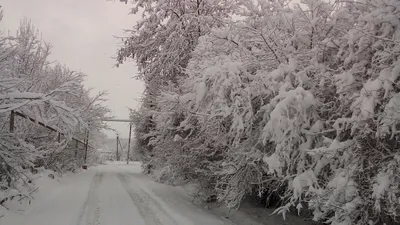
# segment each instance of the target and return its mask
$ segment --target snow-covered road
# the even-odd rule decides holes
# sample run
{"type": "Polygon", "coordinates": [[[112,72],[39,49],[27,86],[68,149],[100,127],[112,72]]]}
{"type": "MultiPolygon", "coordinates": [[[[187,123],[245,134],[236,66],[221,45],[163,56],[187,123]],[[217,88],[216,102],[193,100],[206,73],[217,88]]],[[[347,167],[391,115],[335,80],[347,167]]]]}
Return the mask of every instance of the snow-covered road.
{"type": "Polygon", "coordinates": [[[87,171],[64,178],[61,184],[41,191],[27,212],[6,217],[0,223],[6,225],[132,225],[212,225],[235,224],[222,217],[217,216],[192,204],[190,199],[181,189],[157,183],[140,173],[140,164],[127,165],[115,164],[93,168],[87,171]]]}

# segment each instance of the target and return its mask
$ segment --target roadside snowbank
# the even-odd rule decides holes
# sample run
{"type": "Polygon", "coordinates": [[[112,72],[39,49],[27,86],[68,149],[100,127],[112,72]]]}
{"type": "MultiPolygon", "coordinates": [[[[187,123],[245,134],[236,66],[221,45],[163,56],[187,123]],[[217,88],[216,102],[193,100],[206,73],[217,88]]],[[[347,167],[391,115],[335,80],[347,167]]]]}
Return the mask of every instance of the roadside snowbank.
{"type": "MultiPolygon", "coordinates": [[[[200,207],[207,209],[211,213],[220,217],[227,218],[232,221],[238,224],[254,225],[259,224],[264,224],[269,225],[273,224],[298,225],[305,225],[316,224],[301,217],[292,215],[288,215],[285,221],[282,216],[277,214],[272,214],[275,209],[273,208],[265,208],[260,206],[256,206],[256,202],[247,201],[243,201],[238,211],[231,210],[227,207],[217,203],[208,203],[210,204],[201,203],[198,201],[193,201],[193,203],[200,207]]],[[[191,183],[176,187],[179,189],[186,194],[186,195],[195,199],[199,193],[198,189],[199,185],[191,183]]]]}
{"type": "Polygon", "coordinates": [[[29,175],[31,178],[31,182],[28,187],[25,185],[23,190],[10,189],[9,191],[5,192],[0,192],[0,201],[4,200],[3,204],[0,205],[0,225],[1,223],[2,218],[10,217],[14,217],[27,212],[38,204],[41,204],[41,202],[47,201],[57,194],[60,190],[61,185],[73,177],[76,173],[69,172],[62,175],[50,170],[46,170],[42,168],[38,168],[38,173],[29,175]]]}

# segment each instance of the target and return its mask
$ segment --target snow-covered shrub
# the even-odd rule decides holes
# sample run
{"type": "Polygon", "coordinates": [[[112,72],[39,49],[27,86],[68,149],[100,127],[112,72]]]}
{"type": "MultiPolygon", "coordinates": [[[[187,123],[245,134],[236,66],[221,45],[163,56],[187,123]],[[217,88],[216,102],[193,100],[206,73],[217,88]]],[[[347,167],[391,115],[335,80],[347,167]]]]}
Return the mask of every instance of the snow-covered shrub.
{"type": "MultiPolygon", "coordinates": [[[[304,87],[316,98],[314,112],[308,112],[296,119],[302,119],[300,132],[295,129],[283,129],[292,135],[297,133],[298,137],[285,138],[279,126],[269,126],[280,139],[266,138],[273,141],[277,144],[276,151],[283,159],[288,158],[289,166],[296,170],[292,171],[284,164],[282,168],[290,175],[294,175],[288,190],[293,193],[289,204],[279,209],[283,214],[291,205],[299,210],[304,207],[302,200],[308,201],[308,207],[314,210],[314,219],[327,221],[333,224],[368,224],[392,223],[398,218],[399,206],[393,199],[393,193],[387,200],[380,199],[374,203],[371,199],[381,195],[372,190],[384,190],[387,185],[386,173],[379,168],[387,164],[387,161],[393,162],[397,146],[388,138],[397,138],[391,131],[394,120],[388,119],[385,114],[393,114],[391,99],[397,95],[397,64],[399,53],[391,49],[398,49],[397,36],[398,23],[392,21],[398,21],[399,5],[398,1],[370,1],[345,2],[336,9],[329,12],[332,18],[324,23],[336,34],[330,38],[322,37],[319,47],[313,47],[310,51],[318,52],[323,51],[323,55],[315,54],[314,61],[298,63],[298,73],[304,73],[315,81],[304,87]],[[281,153],[282,145],[288,141],[292,144],[289,152],[281,153]],[[380,210],[380,205],[385,205],[385,212],[380,210]],[[334,29],[345,28],[346,32],[334,29]],[[330,49],[327,57],[326,47],[330,49]],[[349,26],[349,20],[353,25],[349,26]],[[385,204],[379,204],[380,200],[385,204]]],[[[312,13],[314,7],[326,3],[314,1],[306,1],[308,12],[312,13]]],[[[293,113],[307,104],[291,108],[293,113]]],[[[397,178],[392,177],[390,182],[399,182],[397,178]]],[[[284,119],[285,124],[294,120],[284,119]]],[[[269,114],[273,119],[273,111],[269,114]]],[[[276,119],[270,123],[276,123],[276,119]]]]}
{"type": "Polygon", "coordinates": [[[305,0],[298,4],[294,1],[259,1],[240,1],[241,7],[236,12],[243,18],[214,28],[194,40],[197,44],[189,58],[183,65],[185,74],[173,79],[160,79],[146,84],[155,91],[145,98],[152,103],[143,113],[151,120],[151,129],[143,130],[142,139],[144,145],[153,157],[151,161],[163,168],[169,168],[177,176],[184,176],[200,185],[213,189],[221,201],[236,209],[244,197],[256,194],[279,193],[281,206],[277,211],[284,215],[290,210],[312,210],[314,220],[335,224],[392,224],[400,219],[399,164],[399,109],[400,41],[400,2],[396,0],[359,0],[343,1],[305,0]]]}
{"type": "Polygon", "coordinates": [[[31,173],[30,169],[34,167],[35,154],[37,154],[37,150],[34,146],[27,143],[23,140],[18,137],[18,134],[0,133],[0,144],[2,147],[0,153],[0,190],[5,191],[10,188],[17,189],[24,185],[30,186],[31,180],[26,174],[30,174],[31,173]]]}

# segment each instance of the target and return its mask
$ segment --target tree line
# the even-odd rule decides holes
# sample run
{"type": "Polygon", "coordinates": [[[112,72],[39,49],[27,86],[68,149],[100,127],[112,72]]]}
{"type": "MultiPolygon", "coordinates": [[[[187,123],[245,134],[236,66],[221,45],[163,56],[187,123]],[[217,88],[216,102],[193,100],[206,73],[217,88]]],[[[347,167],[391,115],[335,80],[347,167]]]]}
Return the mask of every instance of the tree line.
{"type": "MultiPolygon", "coordinates": [[[[0,205],[17,196],[21,199],[30,200],[30,194],[36,189],[33,177],[39,170],[48,169],[60,173],[67,171],[73,171],[85,163],[91,164],[99,158],[95,150],[106,136],[100,130],[106,127],[101,121],[110,111],[104,104],[106,92],[101,92],[93,96],[90,89],[83,86],[85,74],[74,70],[58,62],[50,61],[51,44],[42,40],[40,33],[29,20],[23,19],[15,34],[0,33],[0,193],[0,205]],[[89,147],[85,153],[85,142],[89,147]]],[[[3,16],[0,12],[0,21],[3,16]]]]}
{"type": "Polygon", "coordinates": [[[278,201],[277,213],[311,211],[313,220],[333,224],[393,224],[400,219],[400,162],[399,141],[400,97],[399,93],[400,57],[400,2],[396,0],[306,0],[300,1],[275,0],[132,0],[132,13],[142,13],[142,19],[131,29],[118,50],[117,64],[123,63],[128,59],[134,59],[139,69],[138,79],[143,80],[146,86],[140,109],[131,112],[131,116],[135,123],[136,153],[160,182],[195,182],[205,196],[216,195],[219,201],[236,210],[247,196],[258,196],[267,202],[278,201]]]}

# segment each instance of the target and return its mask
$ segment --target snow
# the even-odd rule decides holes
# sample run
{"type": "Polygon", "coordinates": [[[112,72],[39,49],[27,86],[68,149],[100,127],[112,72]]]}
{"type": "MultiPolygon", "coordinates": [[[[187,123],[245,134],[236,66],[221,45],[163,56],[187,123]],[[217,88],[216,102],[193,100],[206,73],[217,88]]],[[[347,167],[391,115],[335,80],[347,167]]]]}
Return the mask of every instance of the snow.
{"type": "Polygon", "coordinates": [[[198,83],[196,87],[196,107],[198,107],[200,103],[203,99],[205,96],[207,92],[207,87],[205,81],[201,81],[203,82],[198,83]]]}
{"type": "MultiPolygon", "coordinates": [[[[299,124],[305,124],[309,123],[311,118],[308,115],[309,113],[316,104],[316,101],[314,97],[310,92],[305,90],[301,87],[298,87],[294,90],[287,91],[282,89],[279,94],[272,102],[283,99],[275,105],[275,107],[270,114],[270,119],[264,128],[262,137],[264,142],[270,138],[270,140],[275,141],[279,143],[289,133],[294,133],[295,129],[299,129],[299,124]]],[[[272,103],[269,104],[273,107],[272,103]]]]}
{"type": "Polygon", "coordinates": [[[361,107],[361,111],[362,119],[365,119],[372,118],[374,113],[375,104],[375,100],[374,98],[370,96],[371,97],[366,97],[362,100],[361,107]]]}
{"type": "Polygon", "coordinates": [[[176,142],[178,141],[182,141],[184,139],[178,134],[176,134],[173,140],[176,142]]]}
{"type": "MultiPolygon", "coordinates": [[[[340,142],[336,139],[332,140],[326,139],[327,144],[330,143],[329,146],[330,147],[321,147],[309,150],[307,150],[307,153],[310,155],[322,155],[328,158],[328,159],[334,157],[337,151],[342,150],[348,148],[354,144],[355,143],[353,140],[349,140],[342,142],[340,142]]],[[[317,168],[316,169],[318,172],[317,168]]]]}
{"type": "Polygon", "coordinates": [[[175,102],[178,98],[179,97],[175,94],[168,93],[166,92],[162,92],[160,98],[159,96],[160,100],[159,101],[161,102],[166,101],[175,102]]]}
{"type": "Polygon", "coordinates": [[[389,188],[390,184],[389,176],[388,174],[384,172],[380,172],[377,176],[376,178],[376,182],[373,186],[373,192],[372,197],[378,200],[382,198],[385,192],[389,188]]]}
{"type": "Polygon", "coordinates": [[[310,127],[310,132],[315,133],[321,132],[324,128],[324,124],[321,120],[317,120],[311,128],[310,127]]]}
{"type": "Polygon", "coordinates": [[[385,91],[384,98],[387,98],[389,94],[393,89],[392,83],[394,83],[395,79],[391,79],[395,77],[389,72],[391,71],[387,68],[385,69],[384,69],[380,72],[379,79],[380,80],[383,82],[383,87],[385,91]]]}
{"type": "Polygon", "coordinates": [[[99,199],[100,218],[101,224],[128,224],[134,221],[137,225],[145,224],[145,221],[140,216],[138,208],[133,204],[126,191],[122,184],[116,176],[103,176],[102,184],[99,189],[100,194],[99,199]]]}
{"type": "Polygon", "coordinates": [[[391,79],[393,82],[396,81],[400,74],[400,59],[398,59],[391,73],[391,77],[392,75],[391,79]]]}
{"type": "Polygon", "coordinates": [[[351,86],[355,81],[355,79],[353,75],[350,71],[346,71],[345,73],[339,74],[335,76],[336,79],[337,93],[340,94],[349,90],[350,88],[351,90],[351,86]]]}
{"type": "MultiPolygon", "coordinates": [[[[223,217],[228,210],[223,207],[215,207],[211,210],[205,208],[200,205],[194,205],[190,196],[186,194],[185,189],[181,187],[174,187],[154,182],[148,177],[140,173],[142,164],[135,162],[128,165],[122,162],[114,162],[74,174],[68,174],[59,181],[44,177],[38,183],[40,190],[33,202],[25,212],[8,212],[5,217],[0,219],[0,224],[13,225],[85,225],[92,225],[96,224],[107,225],[145,225],[149,224],[160,225],[202,225],[206,224],[219,225],[237,224],[248,225],[258,225],[262,224],[243,212],[237,212],[228,219],[223,217]]],[[[246,210],[252,212],[257,210],[247,208],[246,210]]]]}
{"type": "Polygon", "coordinates": [[[270,174],[274,174],[275,172],[279,174],[279,175],[282,174],[282,166],[281,164],[279,155],[275,153],[274,153],[270,156],[266,156],[266,154],[263,158],[263,162],[267,164],[268,166],[269,171],[267,172],[270,174]]]}
{"type": "Polygon", "coordinates": [[[381,119],[381,123],[380,134],[383,134],[390,133],[389,131],[390,129],[392,133],[392,137],[397,132],[396,123],[400,117],[399,109],[400,99],[400,94],[395,94],[390,100],[386,106],[385,105],[384,113],[381,119]]]}
{"type": "Polygon", "coordinates": [[[308,170],[300,174],[294,178],[292,183],[293,187],[293,195],[294,199],[300,199],[302,195],[304,187],[305,188],[309,188],[310,190],[313,189],[314,184],[318,183],[317,182],[317,179],[313,171],[309,170],[308,170]]]}
{"type": "Polygon", "coordinates": [[[64,178],[61,183],[57,184],[48,180],[47,182],[41,183],[41,189],[29,208],[26,212],[22,213],[21,212],[7,215],[4,218],[0,219],[0,224],[15,225],[39,225],[50,224],[69,225],[79,218],[76,216],[80,214],[80,209],[84,204],[89,187],[94,175],[93,171],[86,171],[77,175],[64,178]]]}
{"type": "Polygon", "coordinates": [[[355,180],[351,179],[345,171],[341,171],[343,172],[337,174],[333,180],[328,183],[328,187],[333,189],[333,193],[335,198],[335,201],[340,202],[349,202],[353,200],[353,199],[357,194],[357,184],[353,181],[355,180]]]}

